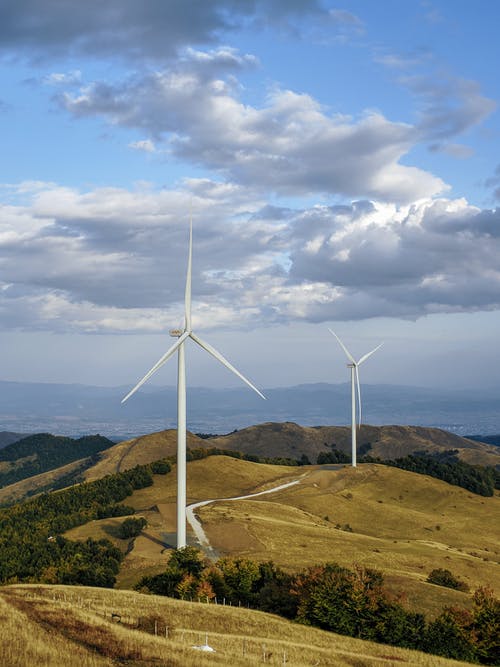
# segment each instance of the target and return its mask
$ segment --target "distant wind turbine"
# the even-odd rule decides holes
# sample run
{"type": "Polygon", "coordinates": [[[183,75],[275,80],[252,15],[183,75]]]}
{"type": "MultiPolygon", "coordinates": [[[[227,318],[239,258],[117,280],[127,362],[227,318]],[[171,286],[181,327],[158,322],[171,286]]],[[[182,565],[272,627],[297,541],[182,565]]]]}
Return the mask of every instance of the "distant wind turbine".
{"type": "Polygon", "coordinates": [[[175,329],[170,331],[171,336],[178,339],[148,372],[122,400],[122,404],[129,398],[177,351],[178,359],[177,398],[178,403],[177,416],[177,549],[186,546],[186,390],[185,367],[185,354],[184,345],[189,337],[203,349],[214,357],[242,380],[260,396],[265,399],[264,395],[214,348],[203,340],[192,331],[191,304],[192,245],[192,221],[190,221],[188,262],[185,293],[185,316],[184,329],[175,329]]]}
{"type": "Polygon", "coordinates": [[[368,353],[364,355],[356,362],[351,354],[337,334],[333,330],[328,329],[337,340],[341,346],[350,362],[347,366],[351,369],[351,430],[352,452],[352,467],[356,467],[357,463],[356,457],[357,451],[357,446],[356,403],[356,386],[357,388],[357,399],[359,415],[359,426],[361,426],[361,397],[359,375],[358,367],[383,345],[382,343],[368,353]]]}

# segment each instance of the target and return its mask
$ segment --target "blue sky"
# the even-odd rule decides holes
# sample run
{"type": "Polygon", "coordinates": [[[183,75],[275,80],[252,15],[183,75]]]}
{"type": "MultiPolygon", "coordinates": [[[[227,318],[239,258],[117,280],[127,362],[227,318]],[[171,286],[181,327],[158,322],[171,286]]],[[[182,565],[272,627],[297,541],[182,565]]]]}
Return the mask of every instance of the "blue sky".
{"type": "MultiPolygon", "coordinates": [[[[0,12],[0,116],[3,156],[0,165],[0,378],[12,380],[132,385],[169,345],[168,329],[181,323],[189,209],[193,210],[195,247],[193,286],[195,327],[261,387],[348,379],[342,352],[326,328],[333,327],[359,356],[383,340],[386,345],[362,368],[364,381],[451,387],[498,386],[500,310],[500,161],[498,5],[490,0],[431,0],[330,2],[326,0],[223,0],[68,2],[5,1],[0,12]]],[[[232,386],[233,377],[190,349],[189,382],[200,385],[232,386]]],[[[175,363],[154,377],[158,384],[175,382],[175,363]]]]}

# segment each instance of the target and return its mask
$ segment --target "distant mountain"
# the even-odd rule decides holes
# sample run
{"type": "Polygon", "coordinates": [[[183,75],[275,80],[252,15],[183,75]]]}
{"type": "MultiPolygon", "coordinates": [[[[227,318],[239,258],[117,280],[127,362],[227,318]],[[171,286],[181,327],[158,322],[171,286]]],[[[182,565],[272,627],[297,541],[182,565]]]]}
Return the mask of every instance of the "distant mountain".
{"type": "Polygon", "coordinates": [[[29,435],[25,433],[16,433],[8,431],[0,431],[0,449],[1,449],[29,435]]]}
{"type": "MultiPolygon", "coordinates": [[[[97,387],[77,385],[0,382],[0,428],[12,431],[38,432],[42,431],[75,436],[98,432],[116,440],[176,427],[176,391],[174,387],[145,386],[124,405],[119,401],[130,387],[97,387]]],[[[188,428],[193,432],[224,433],[262,422],[295,422],[305,425],[348,425],[350,418],[350,391],[348,385],[319,383],[299,385],[292,387],[263,389],[268,401],[262,400],[244,386],[227,389],[188,388],[188,428]]],[[[363,422],[370,424],[408,424],[443,428],[462,435],[469,433],[491,434],[500,433],[500,391],[455,391],[391,385],[364,385],[362,389],[363,399],[363,422]]]]}
{"type": "Polygon", "coordinates": [[[476,435],[472,435],[466,436],[472,440],[478,441],[500,447],[500,434],[491,435],[483,436],[478,434],[476,435]]]}

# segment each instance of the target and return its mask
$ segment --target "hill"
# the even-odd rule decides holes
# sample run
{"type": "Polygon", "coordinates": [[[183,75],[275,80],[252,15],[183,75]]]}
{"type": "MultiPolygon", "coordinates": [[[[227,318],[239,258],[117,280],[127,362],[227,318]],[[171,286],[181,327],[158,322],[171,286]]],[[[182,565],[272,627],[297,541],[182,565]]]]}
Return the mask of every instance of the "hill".
{"type": "MultiPolygon", "coordinates": [[[[272,422],[250,427],[222,436],[210,438],[207,445],[267,457],[287,457],[299,459],[304,453],[312,462],[316,462],[318,454],[335,448],[347,454],[351,452],[351,432],[349,427],[328,426],[306,427],[289,422],[281,423],[272,422]]],[[[494,446],[466,439],[449,432],[439,429],[415,426],[377,426],[361,425],[357,438],[359,453],[383,459],[393,459],[424,451],[431,453],[457,449],[459,459],[474,465],[500,465],[500,450],[494,446]]]]}
{"type": "MultiPolygon", "coordinates": [[[[214,498],[229,498],[261,491],[300,478],[300,483],[283,491],[237,502],[221,501],[201,507],[196,511],[215,553],[249,557],[260,561],[272,559],[279,565],[292,570],[332,559],[349,568],[356,563],[381,570],[394,594],[405,594],[412,608],[433,615],[446,604],[466,604],[467,595],[427,583],[427,576],[436,567],[450,570],[473,589],[481,585],[489,585],[500,591],[500,542],[498,532],[500,520],[500,495],[485,498],[438,480],[406,471],[375,464],[362,464],[356,469],[338,466],[306,466],[298,468],[258,464],[223,456],[215,456],[188,463],[188,503],[214,498]]],[[[110,538],[126,553],[118,579],[118,586],[131,587],[142,575],[161,572],[168,557],[164,547],[175,542],[176,472],[165,476],[153,476],[153,485],[134,492],[125,502],[149,523],[132,545],[129,540],[117,540],[116,519],[105,519],[74,528],[65,534],[71,539],[110,538]]],[[[190,542],[197,545],[193,533],[188,531],[190,542]]]]}
{"type": "Polygon", "coordinates": [[[51,667],[77,663],[82,667],[96,667],[126,664],[142,667],[159,664],[175,667],[203,667],[207,665],[227,665],[233,667],[249,667],[261,662],[271,665],[342,667],[390,667],[396,664],[408,664],[426,667],[458,667],[467,663],[352,638],[297,624],[266,613],[219,605],[194,603],[130,592],[82,587],[13,585],[0,589],[0,606],[3,634],[0,649],[0,663],[12,667],[40,664],[51,667]],[[216,651],[211,653],[194,649],[207,643],[216,651]]]}
{"type": "MultiPolygon", "coordinates": [[[[188,433],[188,448],[213,447],[263,457],[300,459],[304,454],[312,464],[317,461],[318,454],[338,450],[350,455],[351,439],[349,427],[326,426],[308,427],[289,422],[281,423],[269,422],[207,439],[188,433]]],[[[108,441],[102,443],[108,446],[95,455],[92,459],[74,460],[74,467],[68,468],[52,469],[48,475],[39,474],[31,477],[28,483],[13,483],[0,490],[0,505],[21,500],[28,495],[68,485],[80,478],[88,481],[154,461],[166,456],[173,456],[176,452],[176,429],[169,429],[114,444],[108,441]]],[[[374,426],[362,425],[358,435],[359,452],[383,459],[391,459],[423,451],[434,453],[456,450],[459,459],[473,465],[500,466],[500,448],[464,438],[440,429],[411,426],[374,426]]],[[[22,471],[15,473],[26,478],[29,471],[34,475],[34,465],[28,466],[29,460],[16,463],[22,471]]],[[[73,444],[72,453],[77,453],[73,444]]],[[[28,454],[35,449],[26,449],[28,454]]]]}
{"type": "Polygon", "coordinates": [[[0,449],[0,486],[6,486],[27,478],[59,467],[80,459],[89,458],[89,465],[93,463],[92,457],[115,444],[109,440],[99,435],[87,436],[77,439],[43,433],[25,437],[0,449]]]}
{"type": "MultiPolygon", "coordinates": [[[[439,615],[444,605],[466,606],[471,603],[467,593],[428,583],[428,575],[437,568],[446,569],[472,589],[486,584],[498,590],[500,545],[496,529],[499,519],[499,495],[484,498],[426,476],[375,464],[361,464],[357,469],[339,466],[279,466],[254,463],[236,458],[215,455],[188,463],[188,502],[221,498],[196,509],[206,535],[208,552],[265,563],[271,559],[290,573],[334,561],[347,568],[373,568],[381,572],[394,598],[406,600],[410,613],[423,613],[431,619],[439,615]],[[266,491],[266,495],[240,497],[266,491]],[[286,488],[282,484],[292,481],[296,483],[286,488]]],[[[45,582],[111,586],[117,573],[120,587],[130,587],[144,576],[164,572],[175,528],[175,474],[143,466],[39,498],[0,512],[2,528],[1,580],[8,584],[15,576],[21,581],[40,579],[45,582]],[[146,522],[137,537],[123,536],[124,523],[140,519],[146,522]],[[136,519],[123,518],[135,510],[136,519]]]]}
{"type": "Polygon", "coordinates": [[[17,433],[9,431],[0,431],[0,449],[5,447],[27,436],[28,434],[17,433]]]}

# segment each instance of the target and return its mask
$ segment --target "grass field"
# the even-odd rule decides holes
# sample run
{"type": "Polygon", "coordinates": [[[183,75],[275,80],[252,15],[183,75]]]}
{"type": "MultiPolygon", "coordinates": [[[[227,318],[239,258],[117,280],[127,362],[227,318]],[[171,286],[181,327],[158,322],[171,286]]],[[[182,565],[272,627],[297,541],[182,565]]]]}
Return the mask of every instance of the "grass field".
{"type": "Polygon", "coordinates": [[[426,667],[456,667],[467,664],[422,653],[359,640],[292,623],[269,614],[226,606],[188,602],[124,591],[79,587],[24,585],[14,585],[0,588],[0,616],[2,624],[2,641],[0,645],[0,663],[6,667],[60,667],[76,663],[81,667],[102,667],[123,664],[135,667],[162,665],[169,667],[203,667],[211,665],[225,665],[233,667],[249,667],[258,664],[295,667],[395,667],[399,665],[410,665],[426,667]],[[214,653],[200,651],[193,647],[204,645],[207,640],[214,653]]]}
{"type": "MultiPolygon", "coordinates": [[[[231,497],[259,491],[306,475],[299,484],[274,494],[241,501],[221,501],[198,509],[198,513],[211,544],[218,555],[239,555],[259,560],[272,560],[288,570],[295,570],[321,562],[335,561],[350,568],[356,563],[382,570],[391,591],[404,596],[411,608],[433,616],[447,604],[468,605],[469,595],[427,583],[426,579],[431,570],[437,567],[448,569],[474,589],[481,585],[489,585],[498,593],[500,589],[500,543],[498,529],[500,522],[500,496],[485,498],[432,478],[389,467],[371,464],[328,470],[317,466],[303,467],[269,466],[218,456],[188,463],[188,503],[211,498],[231,497]]],[[[168,559],[167,545],[174,546],[176,481],[175,471],[165,476],[156,476],[154,485],[136,492],[127,500],[149,523],[125,558],[118,580],[118,587],[131,587],[141,576],[162,571],[168,559]]],[[[66,534],[73,539],[89,537],[110,537],[126,552],[128,541],[116,541],[117,525],[122,519],[105,519],[74,529],[66,534]]]]}

